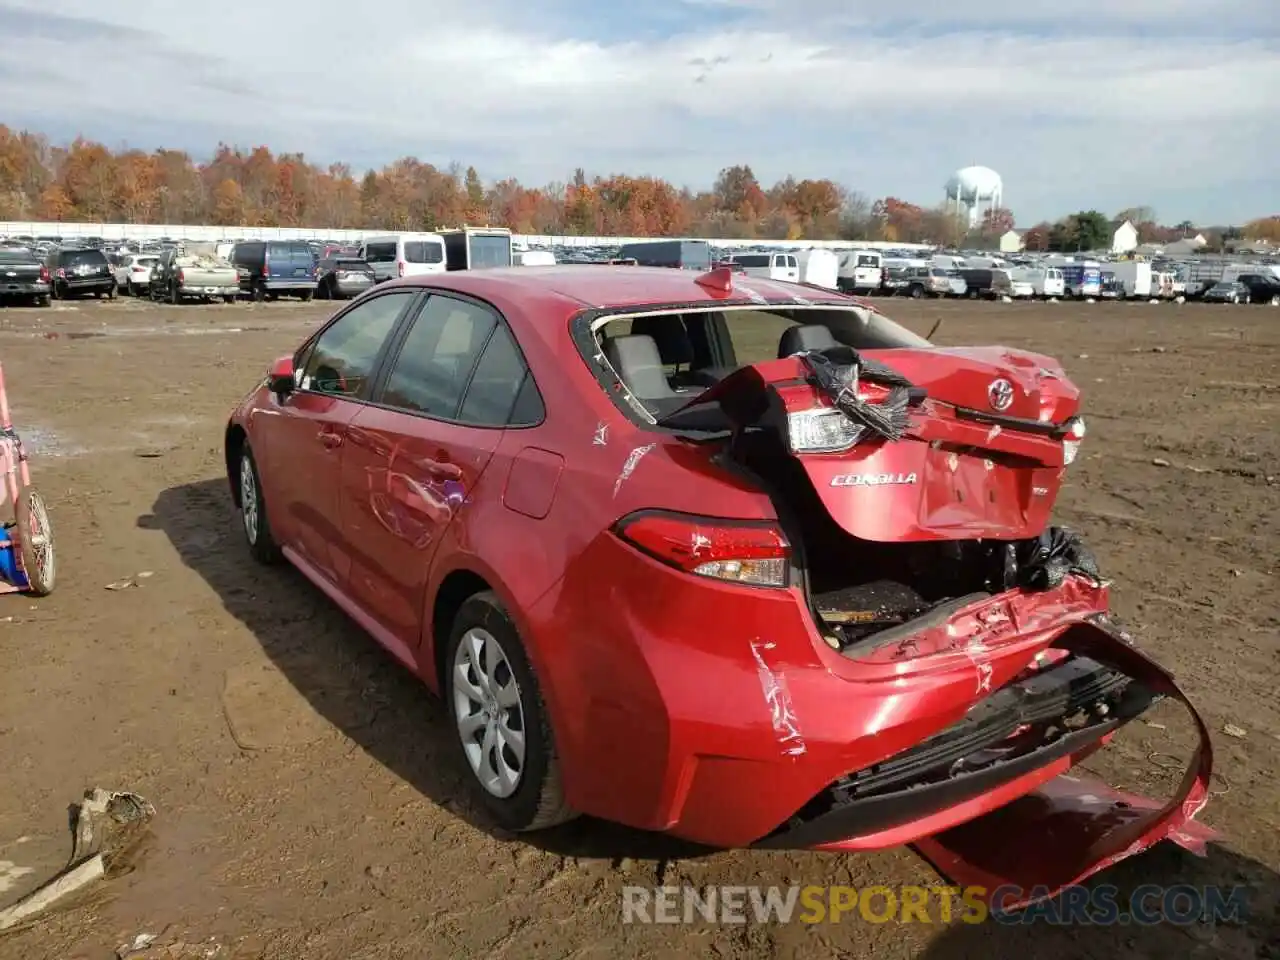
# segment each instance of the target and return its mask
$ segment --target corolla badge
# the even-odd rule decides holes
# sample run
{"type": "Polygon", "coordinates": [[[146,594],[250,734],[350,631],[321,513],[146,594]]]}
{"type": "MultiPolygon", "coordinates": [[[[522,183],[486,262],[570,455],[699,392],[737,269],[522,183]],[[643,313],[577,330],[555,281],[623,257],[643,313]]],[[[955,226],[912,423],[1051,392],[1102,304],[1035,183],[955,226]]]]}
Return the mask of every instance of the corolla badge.
{"type": "Polygon", "coordinates": [[[830,485],[834,487],[859,487],[889,485],[912,485],[918,482],[917,473],[879,474],[845,474],[832,477],[830,485]]]}
{"type": "Polygon", "coordinates": [[[1001,412],[1007,410],[1012,404],[1014,397],[1014,387],[1008,380],[1001,378],[991,382],[987,389],[988,402],[995,411],[1001,412]]]}

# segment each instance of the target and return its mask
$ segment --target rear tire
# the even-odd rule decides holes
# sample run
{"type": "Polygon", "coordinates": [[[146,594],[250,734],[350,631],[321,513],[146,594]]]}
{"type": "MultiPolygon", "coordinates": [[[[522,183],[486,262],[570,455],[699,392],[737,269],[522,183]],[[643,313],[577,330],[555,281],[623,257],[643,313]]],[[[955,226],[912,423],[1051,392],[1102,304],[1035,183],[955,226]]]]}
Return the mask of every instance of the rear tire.
{"type": "Polygon", "coordinates": [[[27,593],[37,596],[46,596],[52,592],[56,583],[56,571],[54,538],[46,507],[40,493],[31,486],[20,491],[15,510],[16,523],[12,533],[17,539],[21,560],[28,583],[27,593]]]}
{"type": "Polygon", "coordinates": [[[225,295],[223,298],[225,304],[234,304],[238,298],[233,295],[225,295]]]}
{"type": "Polygon", "coordinates": [[[498,825],[515,833],[548,828],[576,817],[564,798],[560,767],[544,700],[515,625],[496,594],[486,590],[464,601],[454,620],[445,651],[442,687],[455,731],[454,741],[474,796],[498,825]]]}
{"type": "Polygon", "coordinates": [[[241,523],[251,556],[263,565],[274,565],[282,559],[282,553],[271,532],[258,470],[250,448],[246,439],[240,453],[237,481],[239,485],[241,523]]]}

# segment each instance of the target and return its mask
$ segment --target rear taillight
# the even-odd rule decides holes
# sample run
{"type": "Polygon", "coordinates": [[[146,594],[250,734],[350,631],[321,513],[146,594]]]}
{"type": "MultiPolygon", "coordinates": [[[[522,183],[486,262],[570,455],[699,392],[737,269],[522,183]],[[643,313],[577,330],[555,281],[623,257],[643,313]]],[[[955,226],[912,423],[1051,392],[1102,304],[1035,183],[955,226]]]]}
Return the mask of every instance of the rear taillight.
{"type": "Polygon", "coordinates": [[[405,266],[406,266],[404,261],[397,261],[397,266],[398,276],[402,278],[405,276],[405,266]]]}
{"type": "Polygon", "coordinates": [[[50,282],[50,274],[47,266],[41,266],[40,271],[39,278],[39,282],[46,283],[50,282]]]}
{"type": "Polygon", "coordinates": [[[61,279],[66,279],[66,272],[65,268],[59,267],[57,270],[57,277],[61,279]]]}
{"type": "Polygon", "coordinates": [[[642,511],[626,517],[615,526],[615,532],[621,539],[662,563],[687,573],[733,583],[756,586],[785,587],[788,582],[790,547],[781,530],[772,522],[735,521],[656,511],[642,511]]]}
{"type": "Polygon", "coordinates": [[[1065,423],[1066,429],[1063,440],[1063,458],[1064,464],[1069,465],[1076,459],[1081,444],[1086,434],[1085,421],[1079,417],[1073,417],[1065,423]]]}
{"type": "Polygon", "coordinates": [[[180,269],[177,274],[177,280],[180,285],[184,285],[186,281],[185,280],[185,271],[180,269]]]}
{"type": "Polygon", "coordinates": [[[853,421],[838,408],[829,406],[787,413],[788,435],[791,452],[803,454],[829,453],[845,451],[857,444],[866,433],[866,427],[853,421]]]}

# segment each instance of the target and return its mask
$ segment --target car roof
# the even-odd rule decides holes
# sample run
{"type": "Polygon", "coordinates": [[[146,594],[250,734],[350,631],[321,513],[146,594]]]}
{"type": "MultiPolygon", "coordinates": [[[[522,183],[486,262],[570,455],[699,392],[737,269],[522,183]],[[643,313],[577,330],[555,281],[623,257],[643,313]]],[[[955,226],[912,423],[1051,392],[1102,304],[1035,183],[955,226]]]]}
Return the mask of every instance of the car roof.
{"type": "Polygon", "coordinates": [[[700,271],[660,267],[620,266],[585,264],[565,264],[556,266],[496,268],[430,274],[393,281],[395,285],[431,287],[455,291],[488,300],[518,302],[524,299],[559,300],[575,308],[616,309],[623,310],[670,304],[684,306],[746,304],[786,306],[802,303],[829,303],[835,306],[869,306],[864,302],[824,288],[734,275],[730,295],[699,285],[700,271]]]}

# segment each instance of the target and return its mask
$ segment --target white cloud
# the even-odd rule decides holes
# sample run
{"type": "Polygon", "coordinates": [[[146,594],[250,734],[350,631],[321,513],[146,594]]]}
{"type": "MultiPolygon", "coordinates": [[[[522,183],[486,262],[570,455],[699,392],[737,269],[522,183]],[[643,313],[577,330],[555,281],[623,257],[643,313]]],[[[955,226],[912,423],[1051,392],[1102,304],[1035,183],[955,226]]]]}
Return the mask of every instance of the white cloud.
{"type": "MultiPolygon", "coordinates": [[[[1009,202],[1026,219],[1086,206],[1155,205],[1166,218],[1224,219],[1272,212],[1280,203],[1271,169],[1280,138],[1280,60],[1272,0],[1220,0],[1209,9],[1190,0],[1129,0],[1117,5],[1085,0],[1070,6],[979,0],[960,5],[921,0],[902,10],[838,0],[700,0],[678,34],[673,10],[662,36],[604,41],[607,9],[577,0],[536,18],[516,0],[365,7],[335,0],[234,2],[183,11],[173,0],[44,0],[22,6],[71,19],[7,43],[0,95],[26,125],[50,118],[113,143],[167,127],[193,147],[228,139],[306,151],[316,159],[381,163],[408,152],[435,162],[475,160],[488,178],[563,179],[578,165],[592,172],[648,172],[702,187],[725,165],[747,161],[761,177],[830,176],[876,197],[889,193],[932,204],[951,169],[976,161],[1002,172],[1009,202]],[[154,36],[112,34],[91,25],[107,20],[154,36]],[[51,68],[71,75],[68,86],[49,81],[51,68]]],[[[0,34],[13,38],[19,13],[0,5],[0,34]]],[[[611,16],[625,24],[635,9],[619,5],[611,16]]]]}

